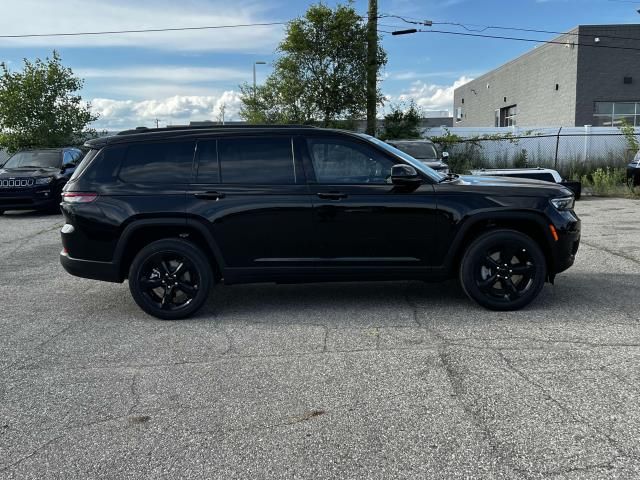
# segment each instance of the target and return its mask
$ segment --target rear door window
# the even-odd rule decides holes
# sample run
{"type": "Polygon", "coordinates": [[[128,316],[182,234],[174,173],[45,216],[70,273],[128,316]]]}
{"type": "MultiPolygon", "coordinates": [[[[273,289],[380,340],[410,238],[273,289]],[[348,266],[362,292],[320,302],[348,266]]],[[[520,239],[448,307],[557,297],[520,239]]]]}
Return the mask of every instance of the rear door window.
{"type": "Polygon", "coordinates": [[[217,152],[217,140],[198,141],[197,154],[198,159],[197,174],[197,183],[220,183],[220,176],[217,152]]]}
{"type": "MultiPolygon", "coordinates": [[[[220,164],[221,181],[225,184],[284,185],[296,184],[297,174],[294,159],[291,137],[284,136],[282,137],[243,137],[222,139],[218,140],[217,153],[220,164]]],[[[207,168],[212,172],[215,168],[207,168]]]]}
{"type": "Polygon", "coordinates": [[[173,142],[161,142],[132,144],[128,147],[123,160],[119,176],[123,181],[131,183],[154,183],[175,184],[188,183],[191,179],[195,146],[195,141],[177,141],[173,142]]]}

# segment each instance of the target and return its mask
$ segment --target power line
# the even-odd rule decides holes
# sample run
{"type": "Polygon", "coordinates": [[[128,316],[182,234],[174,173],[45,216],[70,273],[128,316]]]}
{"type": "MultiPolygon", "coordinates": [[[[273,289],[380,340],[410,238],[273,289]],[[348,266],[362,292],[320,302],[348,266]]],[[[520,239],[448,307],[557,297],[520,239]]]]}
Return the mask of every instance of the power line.
{"type": "Polygon", "coordinates": [[[74,36],[101,35],[121,34],[132,33],[154,33],[159,32],[182,31],[199,30],[222,29],[235,28],[254,27],[280,25],[284,25],[289,22],[265,22],[261,23],[255,23],[211,26],[181,27],[169,28],[138,29],[124,30],[84,32],[51,33],[35,34],[0,35],[0,38],[22,38],[45,37],[74,36]]]}
{"type": "MultiPolygon", "coordinates": [[[[512,31],[519,31],[531,33],[536,33],[562,35],[581,37],[585,36],[623,40],[640,41],[640,37],[631,37],[593,33],[586,34],[572,31],[559,31],[517,27],[511,26],[488,25],[443,21],[442,22],[421,20],[414,17],[407,17],[391,14],[382,14],[382,18],[395,18],[410,24],[427,26],[434,25],[443,25],[458,26],[468,31],[475,33],[481,33],[490,29],[512,31]],[[468,27],[481,27],[477,30],[468,27]]],[[[634,3],[640,3],[640,1],[634,3]]]]}
{"type": "MultiPolygon", "coordinates": [[[[571,45],[588,47],[593,48],[601,48],[616,49],[634,51],[640,51],[640,48],[619,46],[614,46],[595,44],[589,44],[577,42],[573,42],[569,43],[555,40],[543,40],[526,38],[492,35],[477,33],[458,32],[438,30],[417,30],[411,33],[433,33],[485,38],[506,40],[527,42],[544,44],[571,45]]],[[[383,32],[386,33],[394,33],[392,32],[383,32]]]]}
{"type": "Polygon", "coordinates": [[[492,29],[510,31],[519,31],[531,33],[553,34],[558,35],[565,36],[586,37],[584,36],[613,39],[624,40],[640,41],[640,37],[630,37],[593,33],[588,34],[570,31],[566,32],[547,30],[513,27],[487,25],[469,24],[465,24],[454,22],[434,22],[433,25],[448,25],[461,27],[468,31],[479,33],[492,29]],[[475,30],[467,27],[483,27],[479,30],[475,30]]]}

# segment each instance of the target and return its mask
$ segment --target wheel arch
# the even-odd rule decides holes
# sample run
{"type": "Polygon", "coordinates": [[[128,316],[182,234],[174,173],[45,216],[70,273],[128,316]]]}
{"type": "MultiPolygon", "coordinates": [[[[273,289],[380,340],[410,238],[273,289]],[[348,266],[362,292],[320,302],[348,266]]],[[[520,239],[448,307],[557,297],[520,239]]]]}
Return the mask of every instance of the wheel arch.
{"type": "Polygon", "coordinates": [[[126,279],[132,261],[140,250],[153,241],[170,238],[179,238],[189,240],[201,249],[208,258],[213,269],[216,280],[220,280],[225,264],[220,249],[206,226],[196,220],[180,218],[165,218],[161,219],[141,219],[133,221],[125,227],[118,241],[114,255],[114,261],[117,265],[121,279],[126,279]]]}
{"type": "MultiPolygon", "coordinates": [[[[549,223],[541,214],[534,212],[503,213],[493,212],[473,217],[469,217],[464,223],[454,240],[447,265],[448,271],[457,272],[465,252],[470,244],[483,234],[494,230],[505,229],[517,231],[530,237],[539,245],[545,257],[547,265],[547,271],[552,273],[554,261],[551,233],[549,229],[549,223]]],[[[550,281],[552,279],[549,273],[550,281]]]]}

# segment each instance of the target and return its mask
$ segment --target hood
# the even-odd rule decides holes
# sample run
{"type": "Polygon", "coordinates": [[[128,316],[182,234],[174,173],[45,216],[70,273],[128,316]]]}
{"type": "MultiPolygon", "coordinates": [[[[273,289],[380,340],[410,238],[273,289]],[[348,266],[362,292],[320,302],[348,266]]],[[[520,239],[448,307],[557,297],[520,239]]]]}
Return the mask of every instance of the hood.
{"type": "Polygon", "coordinates": [[[39,168],[12,168],[10,169],[0,168],[0,178],[18,178],[39,177],[43,176],[52,175],[59,172],[61,170],[54,167],[43,167],[39,168]]]}
{"type": "Polygon", "coordinates": [[[430,167],[443,167],[448,166],[446,163],[440,160],[428,159],[418,159],[420,162],[430,167]]]}
{"type": "Polygon", "coordinates": [[[493,187],[516,188],[531,192],[532,194],[536,193],[547,192],[551,195],[562,196],[574,195],[570,190],[563,186],[555,183],[546,181],[513,177],[494,176],[485,176],[465,175],[459,177],[465,184],[483,187],[493,187]]]}

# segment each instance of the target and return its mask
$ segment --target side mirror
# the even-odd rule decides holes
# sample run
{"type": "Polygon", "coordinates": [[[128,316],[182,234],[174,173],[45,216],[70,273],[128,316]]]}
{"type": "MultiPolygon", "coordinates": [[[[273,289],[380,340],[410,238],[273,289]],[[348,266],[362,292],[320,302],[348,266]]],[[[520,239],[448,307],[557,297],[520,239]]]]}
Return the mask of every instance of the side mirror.
{"type": "Polygon", "coordinates": [[[391,180],[394,185],[414,185],[421,182],[422,180],[413,166],[402,164],[392,165],[391,174],[391,180]]]}
{"type": "Polygon", "coordinates": [[[442,160],[444,161],[448,159],[449,157],[449,153],[447,152],[442,152],[442,160]]]}

